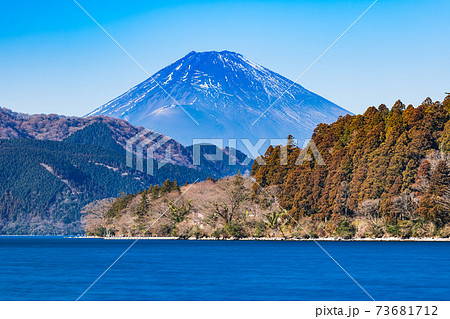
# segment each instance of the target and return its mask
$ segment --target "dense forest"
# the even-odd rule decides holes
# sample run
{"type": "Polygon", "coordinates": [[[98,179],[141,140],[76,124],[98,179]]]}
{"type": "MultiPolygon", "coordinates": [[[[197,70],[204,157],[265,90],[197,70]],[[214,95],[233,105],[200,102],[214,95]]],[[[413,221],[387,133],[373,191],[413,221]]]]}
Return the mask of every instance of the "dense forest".
{"type": "MultiPolygon", "coordinates": [[[[277,186],[280,204],[297,219],[303,216],[311,216],[321,220],[360,216],[383,219],[401,234],[401,225],[411,224],[405,221],[412,221],[420,223],[430,221],[437,227],[441,227],[450,221],[450,174],[448,164],[448,152],[450,148],[450,95],[442,102],[432,102],[429,98],[416,108],[411,105],[405,106],[400,100],[389,110],[384,104],[377,108],[371,107],[362,115],[343,117],[331,125],[322,124],[317,127],[312,138],[326,165],[320,165],[314,160],[306,161],[300,165],[295,163],[303,156],[302,150],[292,143],[284,147],[270,147],[263,158],[267,165],[254,163],[252,173],[260,187],[277,186]],[[287,154],[286,165],[279,165],[282,154],[287,154]]],[[[254,192],[260,192],[259,186],[254,186],[254,192]]],[[[311,150],[307,150],[310,157],[314,157],[311,150]]],[[[409,235],[410,228],[404,235],[409,235]]]]}
{"type": "Polygon", "coordinates": [[[105,235],[106,230],[120,236],[131,235],[197,237],[332,237],[356,238],[403,237],[450,237],[450,173],[447,154],[450,149],[450,95],[442,102],[433,102],[428,98],[420,106],[405,105],[399,101],[390,109],[385,106],[371,107],[362,115],[348,115],[331,124],[320,124],[314,132],[311,143],[304,149],[299,148],[290,136],[288,145],[269,147],[264,156],[254,162],[250,179],[239,176],[232,179],[206,181],[189,189],[189,185],[163,194],[153,188],[131,196],[119,198],[111,202],[104,202],[85,210],[87,234],[105,235]],[[163,211],[168,211],[153,227],[147,228],[163,211]],[[180,203],[174,204],[175,198],[180,198],[180,203]],[[176,218],[182,212],[182,219],[176,218]]]}

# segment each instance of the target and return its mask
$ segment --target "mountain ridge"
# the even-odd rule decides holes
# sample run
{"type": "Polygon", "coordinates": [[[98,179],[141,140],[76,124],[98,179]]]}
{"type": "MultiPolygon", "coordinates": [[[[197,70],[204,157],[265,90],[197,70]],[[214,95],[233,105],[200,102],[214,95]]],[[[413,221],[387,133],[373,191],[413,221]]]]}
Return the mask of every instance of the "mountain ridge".
{"type": "MultiPolygon", "coordinates": [[[[135,127],[126,121],[106,116],[95,116],[86,118],[53,114],[37,114],[31,115],[23,113],[18,113],[6,108],[0,108],[0,139],[8,139],[25,138],[41,140],[62,141],[69,139],[81,131],[93,125],[99,125],[96,130],[102,130],[101,124],[107,127],[111,132],[111,138],[119,145],[125,149],[127,141],[137,134],[142,131],[143,127],[135,127]]],[[[199,169],[194,163],[192,147],[186,147],[169,137],[167,142],[154,150],[152,158],[158,161],[166,161],[173,164],[195,169],[199,169]],[[170,151],[170,158],[166,158],[167,151],[170,151]]],[[[157,132],[150,130],[147,135],[157,135],[156,139],[146,146],[149,147],[166,136],[157,132]]],[[[221,177],[223,172],[217,169],[210,167],[206,169],[215,171],[215,175],[210,177],[221,177]]],[[[232,175],[240,169],[238,167],[235,171],[228,170],[226,171],[232,175]]],[[[227,156],[226,148],[222,148],[222,152],[227,156]]],[[[103,146],[104,141],[100,141],[98,146],[103,146]]],[[[239,167],[243,170],[251,167],[239,167]]],[[[237,162],[239,165],[243,160],[237,162]]],[[[242,158],[241,153],[238,157],[242,158]]],[[[117,150],[114,145],[114,150],[117,150]]]]}

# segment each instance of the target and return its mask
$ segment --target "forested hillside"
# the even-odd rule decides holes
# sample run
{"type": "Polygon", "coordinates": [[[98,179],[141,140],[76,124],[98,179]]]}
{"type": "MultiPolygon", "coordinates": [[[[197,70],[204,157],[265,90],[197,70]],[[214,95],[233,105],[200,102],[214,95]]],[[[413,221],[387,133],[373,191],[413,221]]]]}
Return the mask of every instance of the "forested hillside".
{"type": "MultiPolygon", "coordinates": [[[[135,127],[123,120],[111,118],[104,116],[98,116],[85,118],[79,117],[69,117],[53,114],[47,115],[43,114],[31,115],[21,113],[17,113],[5,108],[0,108],[0,139],[6,139],[25,138],[41,140],[61,141],[70,137],[75,142],[79,142],[89,144],[103,145],[101,138],[107,133],[110,147],[112,140],[123,148],[128,140],[140,132],[143,129],[135,127]],[[83,141],[75,141],[75,139],[81,139],[79,135],[74,133],[84,130],[82,134],[83,141]]],[[[173,164],[194,168],[192,164],[191,155],[184,146],[172,139],[165,144],[154,151],[153,158],[160,162],[165,156],[167,148],[171,148],[172,158],[168,160],[173,164]]],[[[149,136],[153,133],[159,134],[161,139],[164,135],[154,132],[149,131],[149,136]]]]}
{"type": "MultiPolygon", "coordinates": [[[[450,95],[441,103],[426,99],[419,107],[406,106],[399,100],[390,110],[383,104],[379,108],[371,107],[362,115],[343,117],[331,125],[322,124],[317,127],[312,137],[326,165],[320,165],[314,160],[305,162],[301,165],[295,165],[301,150],[295,145],[287,145],[288,158],[287,165],[280,165],[281,147],[269,148],[263,158],[267,165],[259,165],[255,162],[251,173],[262,187],[277,186],[281,205],[297,218],[304,216],[313,216],[318,219],[361,216],[366,216],[374,218],[382,217],[389,223],[397,227],[404,221],[430,221],[439,227],[450,221],[450,178],[448,156],[450,148],[450,95]]],[[[260,192],[259,186],[254,185],[254,192],[260,192]]]]}
{"type": "MultiPolygon", "coordinates": [[[[118,146],[125,148],[127,141],[142,131],[143,127],[134,127],[126,121],[105,116],[79,117],[69,117],[52,114],[48,115],[42,114],[32,115],[17,113],[5,108],[0,108],[0,139],[8,139],[25,138],[41,140],[65,141],[81,144],[92,144],[117,150],[118,146]]],[[[172,164],[190,168],[199,169],[198,165],[194,165],[193,146],[184,146],[175,140],[157,132],[147,130],[146,138],[152,138],[144,148],[143,156],[147,154],[146,149],[153,146],[157,142],[165,138],[166,142],[154,149],[151,157],[157,161],[166,161],[172,164]],[[170,157],[165,156],[170,151],[170,157]]],[[[243,171],[251,169],[252,160],[242,166],[242,164],[248,157],[236,149],[235,156],[237,165],[228,165],[228,149],[221,150],[225,160],[217,162],[209,161],[203,156],[201,162],[202,170],[207,171],[213,177],[221,177],[236,174],[239,170],[243,171]]],[[[215,146],[202,146],[203,154],[216,154],[215,146]]]]}
{"type": "Polygon", "coordinates": [[[78,144],[50,141],[42,141],[27,139],[13,139],[11,140],[0,140],[0,218],[0,233],[26,234],[65,233],[72,234],[84,231],[80,228],[80,211],[82,207],[92,201],[110,197],[116,197],[122,194],[134,193],[156,184],[162,184],[166,179],[177,180],[183,182],[207,179],[207,175],[200,171],[180,166],[168,164],[157,170],[154,177],[126,167],[125,150],[116,151],[95,145],[78,144]]]}
{"type": "Polygon", "coordinates": [[[202,237],[277,237],[300,238],[323,237],[364,238],[397,237],[450,237],[450,176],[448,152],[450,148],[450,95],[441,103],[427,99],[419,107],[406,106],[399,101],[389,110],[384,104],[377,108],[371,107],[362,115],[341,117],[333,125],[322,124],[317,127],[312,138],[324,162],[318,161],[313,147],[300,149],[291,138],[287,146],[270,147],[262,158],[263,163],[254,162],[251,174],[254,180],[238,176],[217,181],[209,180],[198,185],[172,188],[166,183],[164,191],[155,187],[128,197],[123,196],[113,201],[99,203],[86,209],[86,228],[88,233],[103,236],[108,233],[112,235],[202,237]],[[151,223],[162,215],[157,224],[151,223]]]}
{"type": "MultiPolygon", "coordinates": [[[[202,146],[202,158],[199,165],[194,165],[192,147],[186,147],[171,139],[154,151],[153,157],[143,161],[143,172],[126,167],[126,156],[125,145],[127,140],[137,134],[140,130],[121,120],[104,117],[79,118],[54,115],[31,115],[16,113],[6,109],[0,109],[0,234],[74,234],[83,232],[80,222],[80,212],[83,206],[93,201],[137,192],[148,188],[153,185],[162,185],[165,180],[176,181],[181,183],[205,180],[207,177],[218,178],[251,169],[251,161],[242,166],[246,156],[236,151],[237,165],[229,165],[229,149],[219,150],[214,146],[202,146]],[[209,161],[204,153],[214,154],[218,151],[224,154],[224,160],[219,162],[209,161]],[[155,169],[154,175],[147,175],[147,163],[151,163],[155,169]],[[164,160],[168,162],[158,169],[158,161],[164,160]],[[170,157],[166,158],[166,153],[170,151],[170,157]]],[[[148,135],[157,136],[148,146],[165,137],[161,134],[149,131],[148,135]]],[[[133,155],[135,168],[136,156],[133,155]]]]}

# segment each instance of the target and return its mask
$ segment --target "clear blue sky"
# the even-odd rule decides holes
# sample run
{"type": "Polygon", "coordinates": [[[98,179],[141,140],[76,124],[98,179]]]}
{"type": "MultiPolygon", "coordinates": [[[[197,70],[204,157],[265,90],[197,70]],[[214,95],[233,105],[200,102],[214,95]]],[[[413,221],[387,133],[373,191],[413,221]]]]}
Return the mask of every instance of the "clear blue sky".
{"type": "MultiPolygon", "coordinates": [[[[371,4],[373,0],[363,1],[209,1],[78,0],[151,74],[191,51],[228,50],[238,52],[252,60],[294,80],[371,4]]],[[[147,78],[146,74],[138,67],[70,0],[26,1],[3,1],[0,23],[0,106],[27,113],[56,113],[70,115],[83,115],[127,90],[147,78]]],[[[445,91],[450,91],[450,0],[421,1],[409,0],[380,0],[301,80],[300,84],[355,113],[361,113],[369,106],[384,103],[390,106],[398,99],[416,105],[429,96],[434,100],[442,100],[445,91]]]]}

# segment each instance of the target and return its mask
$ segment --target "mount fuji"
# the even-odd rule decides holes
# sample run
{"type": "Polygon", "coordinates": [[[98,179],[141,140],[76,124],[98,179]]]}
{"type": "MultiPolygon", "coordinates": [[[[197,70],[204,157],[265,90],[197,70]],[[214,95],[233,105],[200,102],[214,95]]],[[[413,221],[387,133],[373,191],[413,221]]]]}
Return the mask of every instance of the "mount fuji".
{"type": "MultiPolygon", "coordinates": [[[[172,137],[181,143],[187,145],[193,144],[193,138],[225,139],[223,146],[227,146],[229,139],[249,139],[254,146],[259,139],[285,139],[290,134],[297,138],[300,144],[311,135],[318,123],[331,123],[339,117],[351,113],[337,105],[278,74],[245,58],[240,54],[228,51],[216,52],[193,52],[161,70],[148,79],[87,115],[104,115],[123,119],[136,126],[142,126],[172,137]]],[[[243,149],[243,145],[238,143],[237,148],[243,149]]],[[[220,143],[211,142],[219,146],[220,143]]]]}

